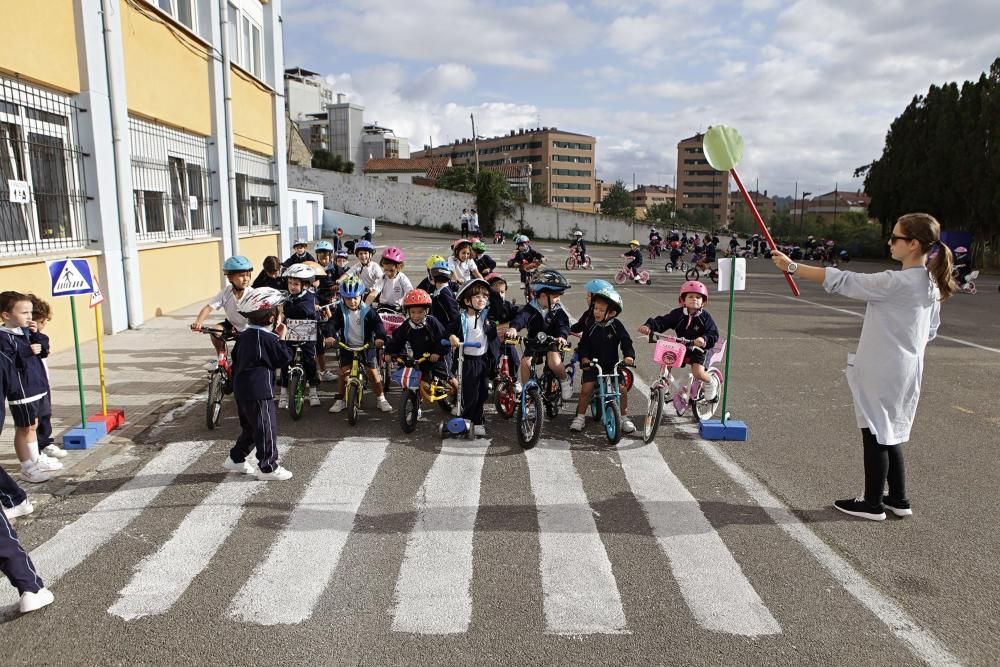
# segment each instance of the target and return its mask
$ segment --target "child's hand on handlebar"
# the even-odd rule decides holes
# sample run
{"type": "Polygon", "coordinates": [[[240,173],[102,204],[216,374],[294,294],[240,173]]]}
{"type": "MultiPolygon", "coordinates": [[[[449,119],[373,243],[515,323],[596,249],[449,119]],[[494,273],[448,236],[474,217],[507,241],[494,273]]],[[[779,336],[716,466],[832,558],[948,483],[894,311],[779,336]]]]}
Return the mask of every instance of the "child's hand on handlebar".
{"type": "Polygon", "coordinates": [[[634,358],[630,357],[625,357],[623,360],[624,365],[627,366],[634,366],[635,362],[634,358]]]}
{"type": "Polygon", "coordinates": [[[380,349],[384,346],[384,341],[381,339],[376,339],[374,342],[374,346],[376,349],[380,349]]]}
{"type": "Polygon", "coordinates": [[[706,344],[706,340],[702,337],[698,337],[692,341],[692,345],[699,348],[704,349],[706,344]]]}
{"type": "Polygon", "coordinates": [[[641,325],[638,329],[639,334],[648,335],[651,333],[651,328],[645,325],[641,325]]]}
{"type": "Polygon", "coordinates": [[[434,353],[429,356],[429,360],[433,363],[435,363],[441,359],[439,358],[441,358],[439,354],[434,353]]]}
{"type": "Polygon", "coordinates": [[[460,339],[455,335],[451,335],[448,340],[453,348],[458,348],[461,343],[460,339]]]}
{"type": "Polygon", "coordinates": [[[194,332],[201,332],[202,330],[202,323],[196,321],[190,325],[190,329],[194,332]]]}

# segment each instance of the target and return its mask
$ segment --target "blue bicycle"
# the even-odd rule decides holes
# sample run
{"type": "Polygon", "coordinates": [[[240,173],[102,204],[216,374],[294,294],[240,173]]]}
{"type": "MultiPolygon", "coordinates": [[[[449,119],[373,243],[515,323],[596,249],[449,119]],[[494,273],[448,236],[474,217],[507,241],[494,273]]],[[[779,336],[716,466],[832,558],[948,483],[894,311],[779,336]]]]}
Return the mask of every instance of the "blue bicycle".
{"type": "MultiPolygon", "coordinates": [[[[519,399],[515,416],[518,442],[522,449],[530,449],[536,445],[540,437],[545,414],[554,419],[559,413],[562,404],[561,383],[546,363],[545,354],[536,352],[536,357],[532,360],[530,376],[524,384],[519,399]],[[536,368],[540,365],[544,366],[540,375],[536,368]]],[[[539,332],[536,338],[537,345],[541,346],[542,351],[557,351],[561,353],[571,347],[561,345],[557,339],[549,336],[543,332],[539,332]]]]}
{"type": "Polygon", "coordinates": [[[621,398],[620,384],[626,364],[622,361],[618,362],[611,373],[605,373],[599,363],[591,359],[588,364],[581,363],[581,369],[593,366],[597,371],[596,387],[591,399],[591,413],[594,419],[602,423],[609,445],[614,446],[620,441],[622,433],[621,428],[622,419],[620,402],[621,398]]]}

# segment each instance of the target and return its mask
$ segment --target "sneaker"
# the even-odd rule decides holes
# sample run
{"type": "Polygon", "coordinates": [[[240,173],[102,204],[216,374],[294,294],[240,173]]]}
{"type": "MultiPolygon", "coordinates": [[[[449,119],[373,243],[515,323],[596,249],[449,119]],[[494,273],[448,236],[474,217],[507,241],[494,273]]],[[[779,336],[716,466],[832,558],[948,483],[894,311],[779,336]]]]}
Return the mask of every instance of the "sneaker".
{"type": "Polygon", "coordinates": [[[473,432],[474,436],[479,437],[485,437],[486,431],[484,425],[473,425],[473,432]]]}
{"type": "Polygon", "coordinates": [[[22,463],[21,476],[22,480],[32,483],[42,483],[51,479],[51,475],[49,472],[41,470],[34,464],[29,464],[25,467],[22,463]]]}
{"type": "Polygon", "coordinates": [[[718,396],[719,386],[717,378],[715,376],[711,376],[711,381],[703,384],[703,388],[702,393],[703,399],[710,402],[716,400],[718,396]]]}
{"type": "Polygon", "coordinates": [[[332,405],[329,410],[330,413],[338,413],[342,411],[346,408],[346,404],[344,400],[338,399],[332,405]]]}
{"type": "Polygon", "coordinates": [[[319,374],[320,380],[324,382],[331,382],[337,380],[337,374],[330,370],[326,370],[319,374]]]}
{"type": "Polygon", "coordinates": [[[65,457],[69,454],[65,450],[54,444],[50,444],[43,449],[41,452],[52,458],[60,459],[65,457]]]}
{"type": "Polygon", "coordinates": [[[36,592],[26,592],[22,594],[20,598],[19,609],[21,613],[28,613],[42,608],[50,604],[54,601],[54,595],[46,588],[42,588],[36,592]]]}
{"type": "Polygon", "coordinates": [[[630,434],[635,432],[636,428],[633,422],[627,417],[623,417],[621,423],[621,429],[624,434],[630,434]]]}
{"type": "Polygon", "coordinates": [[[229,471],[245,474],[255,474],[255,468],[246,460],[238,463],[233,461],[230,456],[226,460],[223,464],[223,468],[229,471]]]}
{"type": "Polygon", "coordinates": [[[212,371],[218,367],[219,363],[218,359],[214,359],[205,363],[203,367],[205,370],[212,371]]]}
{"type": "Polygon", "coordinates": [[[276,469],[270,472],[265,472],[258,470],[255,471],[256,479],[263,481],[282,481],[290,479],[293,476],[291,471],[284,468],[279,465],[276,469]]]}
{"type": "Polygon", "coordinates": [[[278,403],[278,410],[288,409],[288,400],[287,393],[283,390],[279,396],[278,403]]]}
{"type": "Polygon", "coordinates": [[[385,412],[391,412],[393,408],[389,402],[384,395],[380,395],[377,400],[377,406],[380,411],[385,412]]]}
{"type": "Polygon", "coordinates": [[[63,464],[56,459],[40,453],[39,454],[37,459],[34,463],[37,469],[48,472],[58,470],[63,468],[63,464]]]}
{"type": "Polygon", "coordinates": [[[309,395],[309,405],[312,407],[319,407],[321,403],[316,387],[311,387],[309,395]]]}
{"type": "Polygon", "coordinates": [[[586,418],[585,415],[577,414],[572,421],[569,427],[572,431],[580,432],[584,430],[586,418]]]}
{"type": "Polygon", "coordinates": [[[569,381],[561,382],[561,393],[563,401],[568,401],[572,399],[573,393],[573,385],[569,381]]]}
{"type": "Polygon", "coordinates": [[[4,513],[8,520],[28,515],[33,512],[34,508],[30,501],[27,498],[19,504],[11,508],[4,508],[4,513]]]}
{"type": "Polygon", "coordinates": [[[903,517],[912,516],[913,514],[909,500],[896,500],[892,499],[888,496],[883,496],[883,506],[897,517],[903,517]]]}
{"type": "Polygon", "coordinates": [[[520,381],[516,381],[514,385],[514,388],[515,394],[520,395],[522,391],[522,385],[520,381]]]}
{"type": "Polygon", "coordinates": [[[861,497],[857,498],[834,501],[834,507],[840,511],[852,516],[877,521],[882,521],[887,519],[882,507],[869,504],[861,497]]]}

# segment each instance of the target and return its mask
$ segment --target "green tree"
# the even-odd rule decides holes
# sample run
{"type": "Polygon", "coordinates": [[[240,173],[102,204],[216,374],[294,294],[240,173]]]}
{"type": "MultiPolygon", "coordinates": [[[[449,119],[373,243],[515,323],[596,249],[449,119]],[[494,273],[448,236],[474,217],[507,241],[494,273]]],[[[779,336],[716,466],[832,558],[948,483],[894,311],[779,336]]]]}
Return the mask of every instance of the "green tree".
{"type": "Polygon", "coordinates": [[[673,222],[674,206],[673,202],[668,201],[666,202],[654,204],[648,207],[646,211],[645,220],[649,222],[668,223],[673,222]]]}
{"type": "Polygon", "coordinates": [[[467,193],[473,193],[476,188],[476,175],[472,168],[464,166],[456,166],[444,170],[437,178],[435,182],[435,187],[467,193]]]}
{"type": "Polygon", "coordinates": [[[757,226],[753,216],[747,208],[743,206],[737,206],[732,223],[730,226],[733,231],[742,235],[756,234],[757,226]]]}
{"type": "Polygon", "coordinates": [[[352,161],[344,161],[340,155],[334,155],[329,151],[322,149],[318,149],[314,151],[311,164],[313,168],[321,169],[345,173],[353,173],[355,165],[352,161]]]}
{"type": "Polygon", "coordinates": [[[505,176],[500,173],[492,171],[480,171],[475,182],[476,208],[479,215],[481,229],[486,233],[490,233],[494,231],[497,219],[500,215],[509,216],[514,214],[515,206],[514,195],[505,176]]]}
{"type": "Polygon", "coordinates": [[[631,197],[623,181],[617,180],[612,186],[601,202],[601,212],[606,215],[618,217],[630,218],[634,216],[634,208],[631,202],[631,197]]]}

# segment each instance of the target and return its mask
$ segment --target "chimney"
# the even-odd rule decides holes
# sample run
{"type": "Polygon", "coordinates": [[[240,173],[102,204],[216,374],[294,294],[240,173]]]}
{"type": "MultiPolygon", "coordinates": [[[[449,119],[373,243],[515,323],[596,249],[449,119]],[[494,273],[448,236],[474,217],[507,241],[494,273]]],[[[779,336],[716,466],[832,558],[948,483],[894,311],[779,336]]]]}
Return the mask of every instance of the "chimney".
{"type": "Polygon", "coordinates": [[[337,104],[343,104],[345,95],[342,93],[338,93],[337,96],[337,104]]]}

